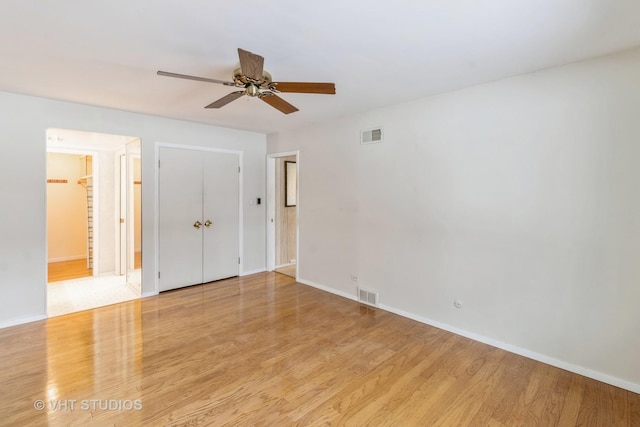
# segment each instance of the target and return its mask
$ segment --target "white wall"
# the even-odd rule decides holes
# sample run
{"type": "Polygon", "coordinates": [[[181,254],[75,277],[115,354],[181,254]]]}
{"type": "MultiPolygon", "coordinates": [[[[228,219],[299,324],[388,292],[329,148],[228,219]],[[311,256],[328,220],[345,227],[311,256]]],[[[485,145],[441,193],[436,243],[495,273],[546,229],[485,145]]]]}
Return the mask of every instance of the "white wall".
{"type": "Polygon", "coordinates": [[[115,172],[115,158],[114,151],[98,151],[93,161],[98,163],[98,176],[96,181],[94,172],[94,188],[97,181],[98,191],[94,193],[94,201],[96,193],[99,199],[97,206],[99,211],[97,221],[94,220],[94,230],[98,238],[94,245],[98,250],[94,252],[94,258],[97,254],[99,258],[97,275],[113,274],[115,270],[116,242],[114,228],[116,225],[116,206],[115,199],[116,195],[115,172]]]}
{"type": "Polygon", "coordinates": [[[268,137],[268,153],[300,150],[299,167],[299,277],[310,284],[324,286],[339,294],[356,295],[350,274],[357,274],[361,286],[379,291],[383,307],[640,392],[640,166],[640,49],[411,102],[268,137]],[[374,145],[359,146],[359,131],[383,125],[385,142],[374,145]],[[462,299],[465,308],[455,309],[452,301],[462,299]]]}
{"type": "Polygon", "coordinates": [[[67,183],[48,183],[46,192],[47,204],[48,262],[55,262],[87,258],[87,196],[86,189],[78,183],[78,179],[84,175],[83,157],[79,155],[60,153],[47,153],[47,179],[56,180],[67,180],[67,183]]]}
{"type": "Polygon", "coordinates": [[[244,188],[244,243],[243,264],[245,272],[265,269],[265,220],[264,205],[249,205],[250,198],[265,197],[265,135],[107,109],[0,92],[0,147],[7,155],[0,157],[0,192],[2,203],[0,211],[0,327],[43,317],[46,312],[46,212],[46,128],[73,129],[110,134],[136,136],[142,138],[142,180],[145,184],[142,189],[143,255],[143,294],[153,293],[155,266],[154,213],[154,189],[155,143],[161,142],[242,150],[244,154],[243,180],[244,188]]]}

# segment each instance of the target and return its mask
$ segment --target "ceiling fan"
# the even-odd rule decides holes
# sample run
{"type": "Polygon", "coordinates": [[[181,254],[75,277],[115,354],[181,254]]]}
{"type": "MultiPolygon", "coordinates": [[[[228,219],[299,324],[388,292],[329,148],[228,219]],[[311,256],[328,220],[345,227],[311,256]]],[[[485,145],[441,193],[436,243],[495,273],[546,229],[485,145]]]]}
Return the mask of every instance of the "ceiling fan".
{"type": "Polygon", "coordinates": [[[289,114],[299,110],[276,94],[283,92],[294,93],[335,94],[335,83],[289,82],[274,82],[271,75],[263,69],[264,57],[239,48],[238,53],[241,66],[233,71],[233,82],[161,71],[156,72],[159,75],[220,84],[233,87],[242,88],[242,90],[232,92],[208,105],[204,108],[220,108],[245,95],[252,97],[256,97],[285,114],[289,114]]]}

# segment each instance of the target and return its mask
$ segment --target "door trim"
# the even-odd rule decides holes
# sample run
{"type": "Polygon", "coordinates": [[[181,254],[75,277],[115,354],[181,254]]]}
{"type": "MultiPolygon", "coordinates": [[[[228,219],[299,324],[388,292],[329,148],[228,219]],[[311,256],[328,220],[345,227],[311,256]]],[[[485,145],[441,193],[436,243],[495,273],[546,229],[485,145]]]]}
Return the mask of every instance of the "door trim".
{"type": "MultiPolygon", "coordinates": [[[[125,207],[126,212],[125,221],[125,236],[126,240],[125,263],[125,277],[126,283],[136,294],[141,295],[142,291],[142,269],[145,268],[141,265],[139,276],[135,273],[135,252],[136,254],[135,239],[136,230],[135,223],[135,164],[137,158],[140,168],[140,180],[142,172],[142,139],[136,136],[125,143],[125,176],[126,194],[125,207]],[[134,276],[139,283],[132,283],[137,281],[132,279],[132,271],[134,276]]],[[[142,231],[142,191],[140,191],[140,234],[142,231]]],[[[140,248],[142,253],[142,241],[140,241],[140,248]]]]}
{"type": "Polygon", "coordinates": [[[116,151],[115,157],[116,157],[115,163],[119,168],[116,177],[118,180],[118,195],[116,198],[117,208],[116,225],[116,275],[122,276],[126,275],[126,238],[126,227],[122,221],[122,219],[126,219],[126,199],[123,204],[123,198],[126,197],[126,188],[122,188],[126,185],[125,169],[126,165],[126,149],[116,151]]]}
{"type": "Polygon", "coordinates": [[[243,151],[201,146],[188,145],[160,142],[155,142],[154,153],[154,231],[154,265],[153,269],[154,285],[153,294],[159,294],[159,236],[160,232],[159,227],[159,170],[160,148],[169,148],[224,153],[237,155],[240,169],[238,185],[239,185],[239,216],[238,255],[239,261],[238,274],[242,276],[244,260],[243,257],[243,232],[244,228],[243,213],[243,177],[244,173],[243,156],[243,151]]]}
{"type": "Polygon", "coordinates": [[[266,176],[267,196],[266,238],[266,263],[267,271],[272,271],[276,268],[275,263],[275,247],[276,243],[275,236],[275,222],[270,221],[275,218],[275,191],[276,179],[275,175],[276,171],[275,164],[277,158],[292,156],[296,156],[297,170],[296,178],[297,178],[296,187],[297,191],[296,198],[297,202],[296,207],[296,281],[299,277],[300,255],[299,257],[300,237],[299,227],[300,219],[300,178],[301,165],[300,158],[300,150],[267,154],[266,176]]]}

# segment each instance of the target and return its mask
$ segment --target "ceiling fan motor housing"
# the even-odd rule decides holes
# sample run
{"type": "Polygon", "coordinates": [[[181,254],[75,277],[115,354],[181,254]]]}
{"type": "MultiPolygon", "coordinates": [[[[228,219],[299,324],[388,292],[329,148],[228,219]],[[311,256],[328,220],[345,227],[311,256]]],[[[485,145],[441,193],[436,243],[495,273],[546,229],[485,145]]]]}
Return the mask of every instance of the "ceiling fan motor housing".
{"type": "Polygon", "coordinates": [[[233,80],[237,87],[244,87],[248,84],[254,84],[260,88],[267,89],[272,82],[272,77],[270,73],[263,70],[262,79],[258,80],[251,79],[243,74],[241,68],[236,68],[233,73],[233,80]]]}

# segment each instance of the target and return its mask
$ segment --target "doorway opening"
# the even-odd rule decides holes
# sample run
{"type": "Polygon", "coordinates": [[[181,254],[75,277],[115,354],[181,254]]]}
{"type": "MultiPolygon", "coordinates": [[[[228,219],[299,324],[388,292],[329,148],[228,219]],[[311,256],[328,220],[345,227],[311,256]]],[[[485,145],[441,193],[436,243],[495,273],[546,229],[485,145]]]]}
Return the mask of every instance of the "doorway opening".
{"type": "Polygon", "coordinates": [[[47,314],[51,317],[139,298],[141,293],[141,215],[140,138],[52,128],[46,133],[47,169],[47,314]]]}
{"type": "Polygon", "coordinates": [[[276,153],[268,156],[267,168],[268,230],[267,237],[268,241],[267,264],[268,270],[287,275],[294,278],[298,277],[299,268],[298,253],[298,175],[299,165],[297,152],[276,153]]]}

